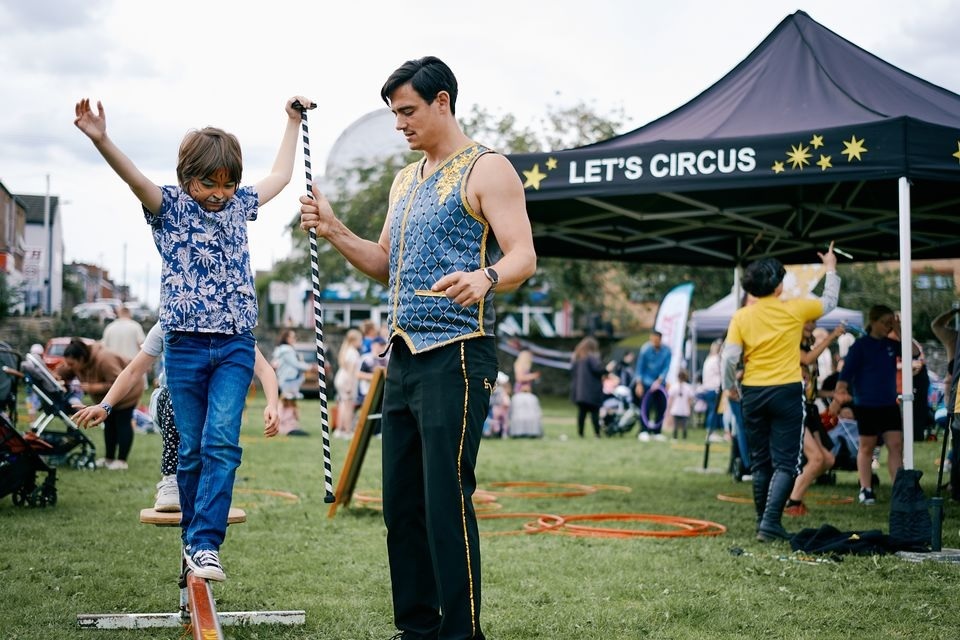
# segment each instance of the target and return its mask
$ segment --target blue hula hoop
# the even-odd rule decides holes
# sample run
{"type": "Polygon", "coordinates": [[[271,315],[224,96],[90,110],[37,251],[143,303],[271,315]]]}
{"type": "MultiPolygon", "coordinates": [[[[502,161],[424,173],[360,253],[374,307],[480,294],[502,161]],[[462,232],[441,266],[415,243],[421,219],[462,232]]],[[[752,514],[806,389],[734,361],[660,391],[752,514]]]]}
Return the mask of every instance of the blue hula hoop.
{"type": "Polygon", "coordinates": [[[649,390],[645,393],[641,401],[640,412],[640,419],[644,427],[649,430],[655,431],[659,431],[664,421],[667,405],[667,398],[666,393],[661,386],[657,388],[649,390]],[[655,422],[649,421],[649,406],[650,400],[656,393],[661,398],[656,401],[661,408],[659,415],[659,420],[655,422]]]}

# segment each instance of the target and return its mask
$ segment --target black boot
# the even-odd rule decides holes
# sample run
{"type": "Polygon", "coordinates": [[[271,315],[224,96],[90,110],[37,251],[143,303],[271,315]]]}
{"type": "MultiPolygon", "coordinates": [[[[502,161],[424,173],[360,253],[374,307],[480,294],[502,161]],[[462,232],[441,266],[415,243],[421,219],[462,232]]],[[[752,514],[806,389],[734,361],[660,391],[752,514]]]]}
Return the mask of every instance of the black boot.
{"type": "Polygon", "coordinates": [[[771,476],[769,469],[751,469],[753,486],[753,495],[756,513],[756,521],[758,529],[765,510],[767,501],[771,476]]]}
{"type": "Polygon", "coordinates": [[[794,485],[794,476],[779,470],[775,470],[770,481],[764,512],[757,531],[757,540],[761,542],[769,542],[781,539],[788,539],[792,536],[784,528],[781,523],[784,506],[789,497],[794,485]]]}

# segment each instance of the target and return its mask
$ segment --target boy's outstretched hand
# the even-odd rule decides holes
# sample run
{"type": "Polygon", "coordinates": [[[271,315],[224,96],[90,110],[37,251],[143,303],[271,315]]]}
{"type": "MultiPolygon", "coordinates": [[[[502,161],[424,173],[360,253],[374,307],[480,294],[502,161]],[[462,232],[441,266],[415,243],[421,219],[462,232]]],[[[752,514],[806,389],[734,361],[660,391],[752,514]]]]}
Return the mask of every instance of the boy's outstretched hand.
{"type": "Polygon", "coordinates": [[[264,435],[269,438],[276,436],[279,432],[279,417],[276,407],[268,405],[264,409],[263,418],[264,416],[264,435]]]}
{"type": "Polygon", "coordinates": [[[99,405],[90,405],[92,406],[83,407],[73,415],[71,419],[79,426],[85,429],[100,425],[107,417],[107,412],[99,405]]]}
{"type": "Polygon", "coordinates": [[[311,100],[303,96],[292,96],[286,103],[285,109],[289,117],[298,121],[301,119],[301,109],[305,109],[307,110],[315,108],[316,104],[311,100]]]}
{"type": "Polygon", "coordinates": [[[91,107],[89,99],[85,98],[76,104],[75,109],[76,116],[74,122],[77,127],[95,143],[101,141],[106,132],[106,126],[105,113],[101,102],[97,101],[97,112],[95,115],[91,107]]]}

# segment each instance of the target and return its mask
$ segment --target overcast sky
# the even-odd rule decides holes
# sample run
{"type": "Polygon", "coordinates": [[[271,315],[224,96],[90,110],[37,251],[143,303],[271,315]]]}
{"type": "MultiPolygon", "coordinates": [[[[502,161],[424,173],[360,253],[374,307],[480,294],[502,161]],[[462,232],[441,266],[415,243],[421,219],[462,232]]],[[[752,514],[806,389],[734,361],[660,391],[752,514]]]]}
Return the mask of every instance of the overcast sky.
{"type": "MultiPolygon", "coordinates": [[[[13,193],[44,194],[48,175],[51,193],[63,199],[66,259],[103,264],[117,283],[126,278],[136,296],[157,304],[160,262],[136,199],[73,124],[75,102],[82,97],[104,101],[110,137],[157,184],[174,184],[177,148],[186,130],[213,124],[237,135],[244,150],[244,182],[254,182],[270,170],[284,126],[283,104],[288,97],[302,93],[320,104],[309,116],[314,173],[321,175],[329,148],[349,124],[382,105],[378,90],[388,75],[405,60],[433,54],[445,60],[459,77],[461,113],[475,103],[495,113],[514,113],[525,125],[534,123],[547,105],[559,107],[585,102],[603,115],[622,108],[634,129],[682,105],[730,71],[788,15],[802,9],[824,26],[902,69],[959,93],[957,35],[960,31],[960,6],[948,0],[817,0],[800,3],[769,0],[719,2],[616,0],[529,2],[494,0],[478,3],[427,0],[416,2],[355,2],[172,0],[151,3],[102,0],[0,0],[0,67],[3,71],[0,128],[0,181],[13,193]]],[[[261,210],[259,220],[250,224],[253,269],[266,269],[289,252],[290,238],[283,228],[297,210],[305,186],[299,149],[293,179],[285,191],[261,210]]]]}

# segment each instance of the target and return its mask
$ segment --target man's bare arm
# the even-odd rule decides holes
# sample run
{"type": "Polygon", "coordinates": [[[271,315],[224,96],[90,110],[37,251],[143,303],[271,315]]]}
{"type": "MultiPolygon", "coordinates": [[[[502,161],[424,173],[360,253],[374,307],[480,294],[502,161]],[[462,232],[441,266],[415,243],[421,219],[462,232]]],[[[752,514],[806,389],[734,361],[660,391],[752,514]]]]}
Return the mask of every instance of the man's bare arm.
{"type": "Polygon", "coordinates": [[[384,284],[388,282],[389,231],[390,217],[388,213],[379,240],[375,242],[360,238],[343,224],[335,215],[328,201],[314,183],[312,188],[313,196],[301,196],[301,229],[308,231],[313,228],[318,236],[327,240],[355,267],[368,276],[384,284]]]}

